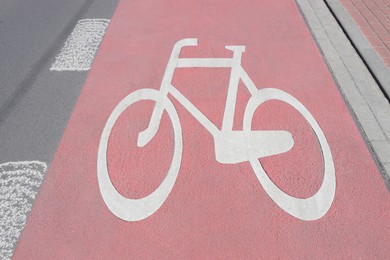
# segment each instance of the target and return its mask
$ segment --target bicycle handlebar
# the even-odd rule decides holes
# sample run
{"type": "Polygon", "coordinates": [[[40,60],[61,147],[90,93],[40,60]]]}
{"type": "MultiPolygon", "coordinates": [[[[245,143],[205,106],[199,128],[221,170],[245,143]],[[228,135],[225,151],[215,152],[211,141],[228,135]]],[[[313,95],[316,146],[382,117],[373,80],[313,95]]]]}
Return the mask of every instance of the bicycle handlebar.
{"type": "MultiPolygon", "coordinates": [[[[198,44],[198,39],[196,38],[185,38],[187,39],[183,39],[176,42],[174,46],[174,50],[178,51],[182,50],[180,49],[187,46],[197,46],[198,44]]],[[[232,51],[236,53],[240,53],[245,52],[245,46],[225,46],[225,48],[232,51]]]]}
{"type": "Polygon", "coordinates": [[[189,46],[197,46],[198,44],[198,39],[196,38],[185,38],[187,39],[183,39],[176,42],[174,46],[174,49],[181,49],[182,47],[189,46]]]}

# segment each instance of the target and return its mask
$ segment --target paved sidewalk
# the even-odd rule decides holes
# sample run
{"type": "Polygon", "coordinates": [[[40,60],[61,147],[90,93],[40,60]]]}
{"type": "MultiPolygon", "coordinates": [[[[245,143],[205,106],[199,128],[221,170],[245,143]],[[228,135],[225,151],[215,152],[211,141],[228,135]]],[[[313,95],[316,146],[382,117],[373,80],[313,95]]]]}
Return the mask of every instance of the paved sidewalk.
{"type": "MultiPolygon", "coordinates": [[[[351,43],[323,0],[296,0],[316,41],[349,107],[376,162],[389,189],[390,187],[390,105],[371,73],[354,48],[355,42],[351,43]]],[[[327,1],[334,3],[339,1],[327,1]]],[[[381,74],[381,76],[390,76],[386,75],[381,74]]]]}
{"type": "MultiPolygon", "coordinates": [[[[384,40],[388,32],[380,26],[382,26],[377,18],[370,16],[374,27],[367,25],[359,25],[356,21],[341,3],[339,0],[325,0],[324,2],[349,40],[373,77],[388,100],[390,100],[390,71],[388,67],[385,63],[384,52],[382,52],[382,57],[378,51],[374,49],[373,45],[378,45],[382,42],[381,46],[385,46],[385,41],[381,40],[373,44],[369,42],[369,35],[380,35],[384,40]],[[376,33],[374,30],[376,27],[376,33]]],[[[360,19],[361,22],[368,20],[360,19]]],[[[377,13],[378,18],[381,13],[377,13]]],[[[385,20],[381,22],[385,25],[385,20]]],[[[366,17],[370,17],[367,13],[366,17]]]]}
{"type": "Polygon", "coordinates": [[[390,68],[390,2],[381,0],[340,0],[342,4],[359,27],[372,46],[373,46],[388,68],[390,68]]]}

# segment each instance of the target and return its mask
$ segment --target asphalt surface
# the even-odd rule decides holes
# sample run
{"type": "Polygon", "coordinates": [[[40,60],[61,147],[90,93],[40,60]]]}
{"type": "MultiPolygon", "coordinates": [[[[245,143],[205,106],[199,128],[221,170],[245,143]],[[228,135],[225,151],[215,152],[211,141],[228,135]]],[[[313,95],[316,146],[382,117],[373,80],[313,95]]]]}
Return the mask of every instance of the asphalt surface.
{"type": "MultiPolygon", "coordinates": [[[[6,174],[20,173],[17,165],[9,171],[5,162],[36,160],[47,163],[50,168],[13,255],[14,259],[89,258],[93,255],[99,258],[138,256],[144,258],[177,258],[221,256],[238,258],[259,257],[284,257],[308,258],[329,256],[349,258],[386,256],[389,204],[385,203],[388,194],[376,166],[324,61],[294,1],[238,2],[193,2],[191,6],[183,2],[121,1],[91,72],[50,71],[51,66],[78,21],[88,18],[111,19],[118,1],[85,0],[55,1],[39,0],[34,2],[4,0],[0,7],[0,162],[6,174]],[[280,129],[292,131],[296,144],[294,150],[279,157],[262,159],[265,171],[258,173],[257,160],[236,165],[223,165],[216,162],[212,137],[182,108],[178,110],[183,130],[184,150],[177,184],[161,209],[145,220],[127,222],[114,214],[103,199],[97,171],[98,149],[104,125],[113,109],[123,97],[143,87],[158,88],[172,47],[176,41],[185,37],[200,37],[199,49],[182,52],[185,57],[225,57],[232,54],[222,48],[226,44],[245,44],[247,49],[242,62],[258,89],[273,87],[286,91],[306,106],[318,121],[329,143],[336,171],[336,194],[325,214],[315,221],[306,220],[288,212],[273,199],[267,187],[258,176],[262,174],[295,198],[309,197],[317,191],[322,179],[317,170],[322,168],[321,156],[310,128],[293,111],[278,113],[274,117],[254,118],[254,130],[280,129]]],[[[109,178],[114,188],[127,198],[144,197],[165,174],[164,165],[171,149],[163,123],[155,142],[158,148],[134,149],[137,131],[130,132],[132,117],[119,119],[111,139],[111,150],[104,154],[111,166],[109,178]]],[[[224,105],[226,86],[223,81],[210,87],[206,83],[221,79],[212,74],[200,77],[185,70],[176,77],[178,88],[218,126],[224,105]]],[[[46,173],[46,165],[29,166],[31,175],[37,180],[38,170],[46,173]]],[[[249,99],[248,94],[238,98],[238,108],[249,99]]],[[[264,109],[262,115],[271,115],[272,106],[264,109]]],[[[146,110],[138,109],[135,114],[144,115],[146,110]]],[[[27,205],[23,214],[29,214],[27,205]]]]}
{"type": "Polygon", "coordinates": [[[78,21],[87,18],[101,18],[110,19],[116,7],[118,1],[88,0],[83,1],[73,0],[66,1],[56,0],[38,0],[34,1],[22,0],[2,0],[0,6],[0,163],[11,161],[38,160],[50,163],[58,145],[88,72],[55,72],[48,70],[78,21]]]}
{"type": "Polygon", "coordinates": [[[384,201],[388,193],[378,170],[295,1],[268,0],[250,1],[193,1],[190,5],[182,1],[157,2],[141,1],[124,1],[120,2],[71,117],[14,254],[14,259],[122,258],[131,256],[138,258],[313,258],[385,258],[389,226],[385,213],[389,212],[389,204],[384,201]],[[249,162],[236,157],[225,156],[217,151],[239,151],[231,140],[238,140],[245,145],[251,136],[262,130],[281,130],[290,132],[294,139],[294,148],[285,153],[258,159],[252,157],[258,151],[249,146],[244,148],[250,156],[249,162]],[[147,127],[153,107],[147,100],[157,100],[157,91],[162,78],[172,84],[171,95],[164,101],[174,129],[174,136],[167,117],[161,119],[161,127],[151,142],[142,148],[137,146],[138,133],[147,127]],[[234,84],[228,89],[229,74],[220,63],[209,71],[210,58],[232,57],[232,53],[224,49],[226,45],[232,46],[245,45],[246,50],[241,59],[243,86],[236,99],[231,95],[234,84]],[[194,45],[194,39],[178,41],[189,37],[198,38],[200,45],[183,47],[178,63],[168,61],[169,57],[175,57],[176,42],[194,45]],[[233,100],[237,109],[234,117],[224,109],[226,100],[233,100]],[[276,100],[265,103],[251,119],[255,102],[262,102],[258,97],[276,100]],[[172,78],[170,63],[178,68],[172,78]],[[234,139],[232,133],[244,133],[234,139]],[[222,125],[222,131],[214,130],[222,125]],[[232,118],[235,122],[222,120],[232,118]]]}
{"type": "MultiPolygon", "coordinates": [[[[57,149],[60,140],[77,99],[86,79],[88,72],[60,72],[50,71],[50,67],[61,50],[66,40],[80,19],[91,18],[101,18],[110,19],[116,7],[118,1],[87,0],[83,1],[73,0],[68,1],[52,0],[39,0],[35,1],[21,0],[1,0],[0,5],[0,164],[5,168],[8,162],[23,163],[29,161],[40,161],[49,165],[57,149]]],[[[40,184],[28,188],[34,196],[16,207],[11,203],[19,203],[5,198],[8,189],[17,189],[18,185],[11,185],[13,179],[18,177],[8,178],[3,168],[2,177],[7,184],[2,187],[1,214],[1,232],[6,238],[2,240],[1,252],[0,256],[9,257],[9,249],[13,252],[27,213],[22,209],[30,210],[41,183],[42,179],[35,179],[40,184]],[[12,216],[20,216],[18,221],[12,216]]]]}

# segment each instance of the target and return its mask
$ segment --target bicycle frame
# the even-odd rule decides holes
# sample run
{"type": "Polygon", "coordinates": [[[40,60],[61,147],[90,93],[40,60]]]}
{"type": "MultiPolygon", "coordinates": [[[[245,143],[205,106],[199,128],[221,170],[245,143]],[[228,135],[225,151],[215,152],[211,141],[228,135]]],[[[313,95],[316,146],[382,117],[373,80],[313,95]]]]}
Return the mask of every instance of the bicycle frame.
{"type": "Polygon", "coordinates": [[[245,50],[245,46],[225,46],[226,49],[233,51],[233,58],[179,58],[181,48],[187,46],[197,46],[197,39],[184,39],[177,42],[173,49],[164,74],[160,89],[160,96],[154,107],[149,125],[147,129],[139,133],[138,138],[137,145],[141,147],[147,144],[155,135],[159,127],[165,105],[168,99],[168,93],[178,100],[213,137],[215,142],[216,160],[222,163],[235,163],[249,160],[254,154],[258,158],[285,152],[291,149],[293,145],[293,140],[291,134],[285,131],[253,131],[249,132],[239,131],[233,131],[233,123],[239,82],[240,78],[253,96],[259,91],[241,65],[241,60],[242,54],[245,50]],[[231,68],[228,91],[221,130],[218,129],[211,121],[171,84],[172,79],[176,68],[231,68]],[[260,148],[254,146],[254,144],[260,144],[260,148]],[[273,145],[275,149],[270,149],[273,145]]]}
{"type": "Polygon", "coordinates": [[[241,56],[245,49],[245,46],[225,46],[234,53],[232,58],[179,58],[181,48],[185,46],[197,46],[197,39],[184,39],[175,44],[164,75],[161,86],[159,91],[152,89],[140,89],[126,96],[115,108],[108,119],[102,133],[98,153],[97,167],[99,186],[104,201],[113,214],[124,220],[131,221],[137,221],[148,217],[161,207],[173,188],[181,165],[183,144],[181,127],[178,114],[168,96],[168,92],[207,129],[214,139],[216,161],[223,163],[236,163],[248,161],[252,167],[257,178],[266,192],[275,203],[285,211],[295,217],[304,220],[317,220],[326,214],[333,202],[336,184],[334,163],[328,143],[324,134],[316,120],[301,102],[286,92],[273,88],[257,89],[241,65],[241,56]],[[174,139],[174,146],[172,162],[165,178],[156,190],[141,199],[130,199],[123,196],[117,191],[110,179],[107,163],[107,151],[109,138],[116,121],[124,110],[128,107],[141,100],[150,100],[156,102],[147,129],[139,133],[137,143],[139,147],[146,145],[153,137],[159,128],[163,111],[166,111],[172,123],[174,139]],[[295,143],[290,132],[284,131],[260,131],[251,129],[253,116],[258,107],[269,100],[278,100],[286,103],[299,112],[309,124],[317,138],[322,151],[324,166],[324,177],[320,189],[312,196],[304,199],[290,196],[278,187],[269,177],[258,159],[264,157],[289,151],[295,143]],[[185,68],[188,67],[214,67],[231,68],[231,73],[222,126],[219,130],[212,122],[171,84],[173,74],[176,68],[185,68]],[[245,110],[243,121],[243,130],[239,131],[233,130],[233,123],[239,80],[241,79],[248,89],[251,95],[245,110]]]}

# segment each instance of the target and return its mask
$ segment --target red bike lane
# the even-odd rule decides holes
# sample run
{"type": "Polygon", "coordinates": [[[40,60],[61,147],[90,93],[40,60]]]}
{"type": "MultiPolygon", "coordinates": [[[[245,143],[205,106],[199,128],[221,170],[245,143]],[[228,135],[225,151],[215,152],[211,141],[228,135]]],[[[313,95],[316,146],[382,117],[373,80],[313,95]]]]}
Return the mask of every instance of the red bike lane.
{"type": "MultiPolygon", "coordinates": [[[[115,13],[28,220],[14,255],[14,259],[95,258],[280,258],[386,258],[389,241],[389,193],[374,162],[294,1],[121,1],[115,13]],[[235,141],[236,146],[218,146],[216,135],[209,131],[194,113],[194,108],[188,110],[172,91],[169,95],[156,136],[144,148],[137,147],[138,133],[148,127],[154,106],[153,98],[157,96],[173,47],[178,40],[198,38],[198,46],[183,47],[179,58],[233,58],[233,52],[224,46],[245,46],[241,61],[242,66],[259,91],[249,88],[244,80],[239,81],[237,101],[233,111],[232,129],[236,132],[274,130],[291,132],[293,143],[291,150],[267,157],[240,162],[220,163],[217,153],[231,150],[234,158],[238,154],[248,155],[240,150],[242,140],[232,135],[225,142],[235,141]],[[165,200],[157,196],[162,205],[150,214],[143,213],[155,202],[147,202],[128,213],[109,198],[103,200],[102,192],[107,186],[98,175],[101,165],[105,166],[113,186],[120,196],[140,200],[158,188],[172,165],[172,157],[180,162],[174,186],[165,200]],[[123,111],[115,120],[106,143],[102,139],[110,117],[122,100],[136,91],[125,103],[141,99],[123,111]],[[243,122],[248,102],[252,105],[252,93],[261,93],[264,103],[258,97],[249,129],[243,122]],[[267,180],[295,200],[281,207],[276,201],[287,201],[273,194],[267,180]],[[313,203],[299,204],[317,193],[325,179],[327,187],[313,203]],[[313,127],[301,107],[310,112],[320,128],[313,127]],[[276,92],[288,97],[291,103],[274,100],[276,92]],[[332,190],[332,176],[335,176],[335,191],[332,190]],[[262,90],[275,87],[279,92],[262,90]],[[325,138],[326,147],[320,145],[325,138]],[[139,91],[144,88],[156,90],[139,91]]],[[[231,68],[182,67],[175,70],[170,83],[219,130],[223,128],[231,68]]],[[[265,141],[264,150],[270,153],[275,144],[265,141]]],[[[287,138],[278,145],[288,147],[287,138]]]]}

